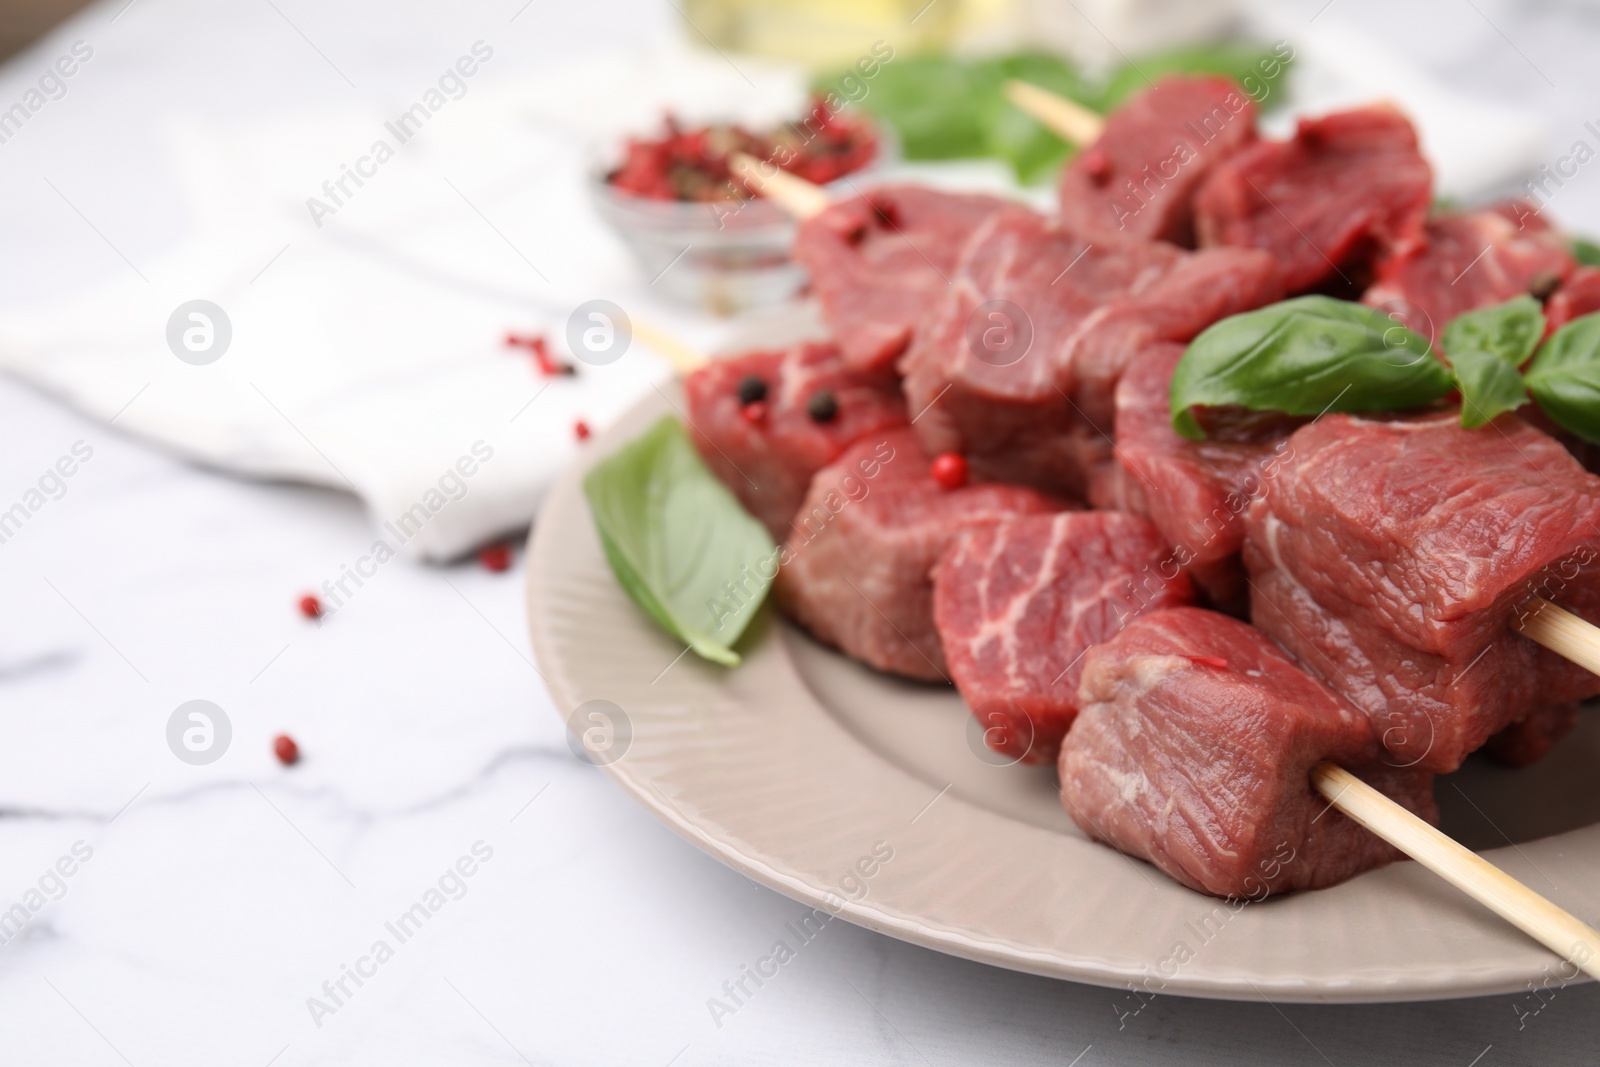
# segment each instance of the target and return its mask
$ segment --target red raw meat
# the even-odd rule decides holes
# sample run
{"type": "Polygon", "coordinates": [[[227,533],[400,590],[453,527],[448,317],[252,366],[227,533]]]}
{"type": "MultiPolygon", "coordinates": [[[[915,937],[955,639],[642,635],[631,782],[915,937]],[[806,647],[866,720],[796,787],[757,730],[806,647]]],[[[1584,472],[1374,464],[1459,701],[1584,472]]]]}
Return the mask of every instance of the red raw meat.
{"type": "Polygon", "coordinates": [[[1390,422],[1330,414],[1297,431],[1270,487],[1248,510],[1244,558],[1252,577],[1252,622],[1365,712],[1396,761],[1442,772],[1453,770],[1492,735],[1543,705],[1576,701],[1600,692],[1600,679],[1506,628],[1518,607],[1537,594],[1589,618],[1600,616],[1600,479],[1585,472],[1558,443],[1511,415],[1470,431],[1453,414],[1390,422]]]}
{"type": "Polygon", "coordinates": [[[1431,169],[1420,153],[1414,128],[1398,110],[1384,104],[1302,120],[1290,141],[1258,141],[1217,166],[1195,195],[1196,228],[1201,246],[1221,245],[1261,249],[1272,253],[1281,267],[1284,290],[1295,295],[1336,282],[1346,291],[1360,289],[1376,257],[1404,255],[1424,241],[1424,221],[1431,198],[1431,169]]]}
{"type": "Polygon", "coordinates": [[[965,242],[984,220],[1000,210],[1026,210],[1009,201],[986,195],[948,193],[911,184],[878,187],[858,197],[836,203],[799,226],[793,251],[794,259],[806,268],[828,324],[852,368],[875,369],[887,368],[902,354],[947,287],[965,242]]]}
{"type": "Polygon", "coordinates": [[[956,539],[934,570],[934,617],[951,677],[984,729],[985,741],[996,750],[1028,763],[1054,763],[1062,739],[1077,712],[1077,687],[1084,653],[1144,612],[1192,603],[1193,591],[1187,576],[1171,566],[1169,549],[1149,521],[1128,514],[1100,511],[1027,516],[968,531],[956,539]]]}
{"type": "Polygon", "coordinates": [[[961,452],[981,476],[1079,496],[1086,491],[1102,432],[1111,430],[1114,384],[1129,361],[1154,340],[1186,341],[1216,320],[1277,300],[1276,268],[1266,254],[1234,249],[1187,253],[1167,244],[1124,237],[1084,237],[1038,215],[1007,212],[991,216],[974,236],[930,322],[901,363],[912,422],[929,452],[961,452]],[[1024,350],[1017,340],[1030,330],[1032,343],[1024,350]],[[986,337],[1005,338],[1012,344],[991,346],[986,337]]]}
{"type": "Polygon", "coordinates": [[[1600,268],[1584,266],[1573,272],[1565,283],[1551,296],[1546,305],[1547,328],[1552,332],[1576,318],[1600,311],[1600,268]]]}
{"type": "Polygon", "coordinates": [[[1500,303],[1531,291],[1542,299],[1577,267],[1564,241],[1525,201],[1507,201],[1482,210],[1434,216],[1426,222],[1424,244],[1379,263],[1376,280],[1363,297],[1363,303],[1382,308],[1431,341],[1440,339],[1447,324],[1461,313],[1500,303]]]}
{"type": "Polygon", "coordinates": [[[1577,725],[1579,707],[1575,704],[1562,704],[1538,708],[1523,719],[1502,729],[1490,737],[1483,749],[1484,753],[1496,761],[1511,767],[1522,767],[1530,765],[1542,758],[1577,725]]]}
{"type": "Polygon", "coordinates": [[[1261,494],[1276,470],[1286,438],[1299,421],[1288,422],[1281,416],[1207,420],[1208,436],[1202,441],[1189,441],[1172,429],[1170,406],[1170,379],[1185,350],[1179,345],[1155,345],[1130,368],[1118,385],[1115,427],[1118,460],[1143,490],[1148,516],[1185,561],[1216,563],[1237,555],[1244,541],[1243,512],[1253,498],[1261,494]]]}
{"type": "Polygon", "coordinates": [[[714,361],[689,375],[685,381],[691,437],[710,468],[781,543],[790,534],[790,524],[816,471],[834,461],[848,444],[863,435],[906,425],[904,403],[893,371],[861,372],[847,369],[836,344],[807,342],[779,351],[759,351],[714,361]],[[748,419],[738,391],[748,377],[764,386],[762,417],[748,419]],[[832,393],[837,409],[832,418],[820,422],[807,410],[811,399],[824,390],[832,393]]]}
{"type": "Polygon", "coordinates": [[[1059,765],[1063,802],[1076,823],[1093,837],[1151,862],[1182,884],[1213,895],[1261,900],[1272,894],[1328,886],[1400,857],[1397,851],[1338,811],[1312,789],[1308,775],[1317,762],[1331,759],[1425,819],[1437,821],[1430,773],[1387,766],[1367,718],[1289,660],[1254,628],[1231,618],[1190,607],[1145,615],[1087,655],[1079,695],[1081,711],[1063,746],[1059,765]]]}
{"type": "Polygon", "coordinates": [[[816,475],[782,552],[775,590],[779,607],[820,640],[880,670],[925,680],[950,680],[933,617],[932,569],[945,549],[962,531],[1016,516],[1058,511],[1065,505],[1032,490],[1012,485],[972,484],[951,491],[940,487],[930,474],[930,462],[911,430],[900,429],[864,436],[816,475]]]}
{"type": "Polygon", "coordinates": [[[1552,437],[1559,443],[1587,470],[1593,473],[1600,473],[1600,445],[1594,444],[1566,430],[1549,418],[1536,402],[1531,401],[1517,409],[1517,416],[1538,430],[1552,437]]]}
{"type": "Polygon", "coordinates": [[[1256,106],[1234,81],[1225,77],[1172,75],[1165,77],[1109,114],[1101,137],[1064,168],[1059,185],[1061,218],[1065,225],[1086,234],[1109,233],[1164,240],[1190,248],[1194,243],[1192,195],[1212,167],[1255,139],[1256,106]]]}

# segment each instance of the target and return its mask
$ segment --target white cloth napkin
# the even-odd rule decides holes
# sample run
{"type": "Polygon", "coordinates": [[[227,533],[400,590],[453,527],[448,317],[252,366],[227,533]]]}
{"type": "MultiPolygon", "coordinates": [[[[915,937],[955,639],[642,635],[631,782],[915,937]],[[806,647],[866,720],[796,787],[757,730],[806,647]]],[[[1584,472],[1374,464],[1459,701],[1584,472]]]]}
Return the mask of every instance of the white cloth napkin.
{"type": "MultiPolygon", "coordinates": [[[[531,80],[492,85],[463,77],[418,134],[401,144],[389,125],[434,85],[379,106],[330,108],[222,128],[174,124],[169,133],[172,171],[192,215],[189,235],[168,256],[91,290],[0,318],[0,366],[91,414],[206,464],[254,477],[291,479],[347,489],[363,498],[389,551],[445,560],[529,523],[547,486],[579,448],[578,421],[598,431],[671,370],[638,340],[623,360],[567,377],[543,378],[525,350],[505,347],[506,332],[545,333],[563,356],[566,319],[578,305],[594,298],[612,299],[636,319],[699,348],[713,347],[735,327],[665,303],[590,207],[584,177],[597,145],[653,122],[668,105],[690,119],[730,114],[757,123],[792,113],[804,96],[805,76],[798,69],[666,45],[589,55],[531,80]],[[233,335],[225,354],[205,366],[183,362],[168,348],[168,320],[179,306],[200,298],[222,307],[233,335]],[[336,203],[323,186],[358,164],[373,174],[336,203]],[[396,149],[381,165],[361,162],[380,138],[396,149]],[[337,208],[314,219],[307,200],[337,208]]],[[[1301,54],[1296,107],[1313,110],[1379,94],[1395,98],[1417,117],[1444,191],[1465,196],[1503,181],[1536,160],[1545,140],[1538,124],[1515,112],[1456,100],[1417,74],[1324,27],[1288,29],[1301,54]]],[[[913,168],[949,184],[1007,187],[997,164],[913,168]]]]}
{"type": "Polygon", "coordinates": [[[595,297],[613,300],[639,320],[695,345],[712,345],[727,325],[685,313],[656,298],[619,243],[589,207],[583,177],[591,143],[653,122],[668,105],[688,116],[731,108],[756,121],[791,112],[804,97],[801,71],[742,60],[736,70],[714,56],[665,45],[649,52],[594,57],[509,88],[467,85],[403,145],[388,125],[414,101],[298,114],[227,130],[185,124],[170,129],[172,169],[192,214],[191,234],[169,256],[86,292],[0,318],[0,365],[86,412],[210,465],[248,475],[329,485],[359,494],[391,550],[430,559],[447,559],[529,522],[546,487],[579,448],[577,422],[598,430],[671,371],[638,341],[620,361],[569,376],[543,377],[526,349],[505,346],[506,333],[544,333],[564,360],[566,319],[576,306],[595,297]],[[225,353],[204,366],[184,362],[168,347],[168,318],[195,298],[220,306],[233,334],[225,353]],[[324,190],[382,139],[397,151],[358,188],[347,179],[341,205],[324,190]],[[318,225],[306,202],[338,205],[318,225]]]}

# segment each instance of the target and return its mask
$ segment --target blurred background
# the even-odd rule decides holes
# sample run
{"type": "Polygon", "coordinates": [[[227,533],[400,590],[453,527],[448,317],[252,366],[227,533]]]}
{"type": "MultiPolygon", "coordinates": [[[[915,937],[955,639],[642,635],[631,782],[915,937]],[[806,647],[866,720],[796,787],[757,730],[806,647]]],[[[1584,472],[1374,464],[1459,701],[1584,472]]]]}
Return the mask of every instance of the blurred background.
{"type": "Polygon", "coordinates": [[[53,0],[14,0],[5,6],[3,16],[0,16],[0,58],[7,58],[24,48],[86,5],[74,0],[59,2],[53,0]]]}

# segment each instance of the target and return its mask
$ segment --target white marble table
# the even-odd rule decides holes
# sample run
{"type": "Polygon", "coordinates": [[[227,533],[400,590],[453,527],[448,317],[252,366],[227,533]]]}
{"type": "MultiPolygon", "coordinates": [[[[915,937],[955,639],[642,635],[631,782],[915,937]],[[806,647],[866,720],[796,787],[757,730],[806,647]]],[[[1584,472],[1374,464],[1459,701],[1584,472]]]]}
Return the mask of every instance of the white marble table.
{"type": "MultiPolygon", "coordinates": [[[[1592,1062],[1600,991],[1573,986],[1542,1002],[1512,996],[1433,1004],[1341,1008],[1158,999],[1131,1016],[1118,992],[1028,977],[948,958],[835,922],[734,1015],[714,1021],[706,1005],[803,910],[696,852],[568,752],[560,722],[527,659],[519,574],[392,563],[322,626],[299,617],[293,600],[366,551],[370,531],[352,500],[324,491],[241,482],[176,461],[10,382],[0,380],[0,512],[21,500],[64,455],[92,450],[0,548],[0,911],[38,904],[22,932],[0,944],[0,1064],[345,1064],[1078,1063],[1478,1064],[1592,1062]],[[206,767],[176,760],[165,739],[172,710],[192,698],[216,702],[232,723],[227,755],[206,767]],[[271,737],[286,730],[301,743],[304,762],[285,770],[271,756],[271,737]],[[397,935],[388,929],[419,902],[438,906],[397,935]]],[[[443,6],[411,3],[318,6],[284,0],[115,0],[0,71],[0,103],[15,99],[72,39],[92,40],[95,60],[0,153],[0,188],[9,207],[0,235],[0,304],[20,305],[157,254],[180,221],[150,141],[171,114],[244,115],[351,91],[318,48],[368,92],[408,88],[462,37],[492,26],[516,64],[544,63],[587,38],[667,32],[671,8],[623,0],[571,8],[545,0],[443,6]]],[[[1395,5],[1338,0],[1320,16],[1368,28],[1451,81],[1546,110],[1563,148],[1593,115],[1600,14],[1576,4],[1395,5]]],[[[1595,177],[1581,172],[1552,204],[1563,220],[1600,229],[1595,177]]]]}

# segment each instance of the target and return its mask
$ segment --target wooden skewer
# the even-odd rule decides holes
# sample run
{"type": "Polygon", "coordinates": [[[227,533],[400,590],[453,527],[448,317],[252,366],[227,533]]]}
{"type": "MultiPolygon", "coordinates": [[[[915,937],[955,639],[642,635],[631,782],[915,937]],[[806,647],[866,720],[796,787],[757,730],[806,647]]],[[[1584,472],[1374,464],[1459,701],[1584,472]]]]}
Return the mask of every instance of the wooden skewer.
{"type": "Polygon", "coordinates": [[[1050,130],[1068,141],[1080,146],[1086,146],[1099,139],[1105,125],[1105,119],[1097,113],[1071,100],[1027,82],[1008,80],[1003,87],[1004,94],[1011,103],[1050,130]]]}
{"type": "Polygon", "coordinates": [[[679,375],[686,376],[711,361],[705,354],[686,345],[669,334],[636,319],[633,323],[633,334],[666,360],[679,375]]]}
{"type": "Polygon", "coordinates": [[[1433,827],[1342,768],[1324,761],[1312,770],[1312,782],[1319,792],[1342,812],[1593,977],[1600,978],[1600,933],[1433,827]]]}
{"type": "Polygon", "coordinates": [[[821,186],[786,172],[769,162],[764,162],[744,153],[733,153],[730,157],[730,168],[761,196],[772,201],[785,211],[800,220],[809,219],[824,210],[830,203],[830,196],[821,186]]]}
{"type": "Polygon", "coordinates": [[[1554,652],[1600,676],[1600,628],[1542,598],[1535,598],[1511,623],[1511,628],[1554,652]]]}

